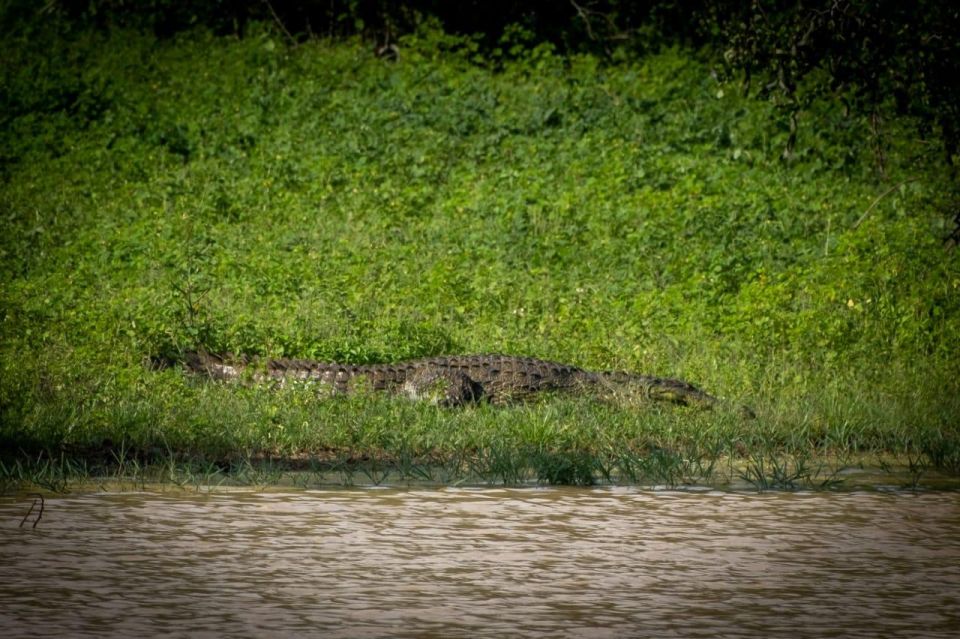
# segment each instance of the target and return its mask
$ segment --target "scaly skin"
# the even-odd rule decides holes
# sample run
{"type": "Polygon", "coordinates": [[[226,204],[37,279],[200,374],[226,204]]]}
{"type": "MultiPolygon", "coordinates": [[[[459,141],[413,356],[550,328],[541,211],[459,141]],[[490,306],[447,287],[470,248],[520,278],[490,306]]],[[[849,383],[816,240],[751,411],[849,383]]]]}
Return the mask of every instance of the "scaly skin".
{"type": "Polygon", "coordinates": [[[443,356],[406,361],[393,364],[353,365],[293,359],[251,360],[244,357],[223,356],[189,352],[183,359],[188,370],[219,380],[244,379],[257,383],[270,382],[284,384],[290,381],[316,382],[336,393],[346,393],[359,387],[405,395],[412,398],[448,406],[484,401],[499,404],[522,401],[541,393],[562,392],[611,400],[656,400],[707,408],[712,407],[718,400],[692,385],[680,380],[613,371],[593,372],[567,365],[533,358],[502,355],[443,356]]]}

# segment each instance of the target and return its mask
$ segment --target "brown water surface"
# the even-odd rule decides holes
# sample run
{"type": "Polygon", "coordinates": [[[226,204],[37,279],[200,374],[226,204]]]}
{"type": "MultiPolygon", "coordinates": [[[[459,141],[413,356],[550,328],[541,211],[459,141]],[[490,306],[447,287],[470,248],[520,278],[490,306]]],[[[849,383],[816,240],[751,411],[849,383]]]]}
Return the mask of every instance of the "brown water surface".
{"type": "Polygon", "coordinates": [[[0,500],[0,635],[6,637],[101,636],[536,637],[795,637],[960,637],[960,493],[795,493],[647,492],[624,489],[358,489],[283,493],[154,494],[130,493],[49,498],[37,528],[17,527],[32,501],[25,498],[0,500]]]}

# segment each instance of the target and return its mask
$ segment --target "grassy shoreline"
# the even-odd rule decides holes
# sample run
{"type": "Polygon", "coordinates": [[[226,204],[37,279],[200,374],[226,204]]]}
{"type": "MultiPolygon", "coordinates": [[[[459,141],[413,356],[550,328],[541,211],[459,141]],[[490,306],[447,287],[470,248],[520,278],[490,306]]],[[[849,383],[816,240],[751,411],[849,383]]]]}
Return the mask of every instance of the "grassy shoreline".
{"type": "Polygon", "coordinates": [[[45,450],[40,442],[22,442],[19,454],[0,458],[0,491],[23,490],[27,484],[55,490],[79,488],[101,478],[120,483],[153,483],[165,481],[177,486],[226,485],[290,485],[303,487],[329,485],[625,485],[679,487],[694,485],[722,488],[847,490],[878,485],[912,488],[960,488],[960,449],[955,438],[938,430],[888,429],[871,422],[869,413],[849,406],[831,422],[806,421],[770,412],[779,406],[759,406],[757,419],[746,420],[735,409],[706,412],[671,406],[616,407],[586,400],[556,397],[521,406],[444,409],[373,394],[341,398],[320,398],[309,386],[275,390],[208,383],[179,377],[179,392],[165,398],[159,388],[145,391],[139,404],[105,405],[101,423],[86,425],[87,441],[45,450]]]}
{"type": "Polygon", "coordinates": [[[663,454],[636,457],[625,473],[608,466],[602,476],[580,474],[599,460],[542,453],[526,458],[501,459],[499,463],[489,463],[496,453],[485,452],[444,462],[435,456],[426,459],[334,460],[246,459],[230,463],[186,462],[171,459],[145,462],[124,458],[122,448],[109,463],[97,463],[88,458],[22,461],[0,467],[0,495],[50,494],[131,491],[169,491],[212,492],[243,489],[262,490],[389,487],[404,488],[473,487],[521,487],[577,486],[590,488],[631,487],[643,490],[718,490],[735,492],[804,491],[960,491],[960,480],[956,472],[937,469],[922,457],[886,455],[836,456],[777,456],[736,459],[728,456],[690,460],[663,454]]]}
{"type": "Polygon", "coordinates": [[[267,25],[253,26],[243,40],[190,32],[168,42],[130,31],[0,42],[9,63],[0,74],[5,95],[0,191],[5,233],[0,240],[0,459],[4,488],[44,477],[46,460],[99,473],[122,476],[129,460],[177,476],[210,463],[225,472],[254,460],[385,460],[395,467],[450,468],[451,483],[469,475],[495,482],[589,483],[617,476],[632,484],[705,459],[776,465],[788,460],[870,456],[957,476],[960,465],[960,252],[942,249],[959,193],[949,171],[904,118],[885,111],[886,174],[877,174],[869,121],[845,114],[837,102],[814,102],[803,113],[797,157],[787,165],[778,158],[787,132],[773,105],[741,96],[696,53],[677,48],[610,65],[588,55],[561,58],[539,47],[492,68],[449,35],[426,30],[404,39],[399,63],[378,59],[358,41],[310,41],[292,50],[267,25]],[[671,408],[622,409],[558,397],[527,406],[443,411],[378,397],[322,400],[307,390],[275,392],[199,383],[176,370],[151,371],[147,362],[200,346],[212,351],[368,363],[442,354],[497,352],[541,357],[593,369],[620,369],[684,379],[759,414],[749,424],[726,412],[700,413],[671,408]]]}

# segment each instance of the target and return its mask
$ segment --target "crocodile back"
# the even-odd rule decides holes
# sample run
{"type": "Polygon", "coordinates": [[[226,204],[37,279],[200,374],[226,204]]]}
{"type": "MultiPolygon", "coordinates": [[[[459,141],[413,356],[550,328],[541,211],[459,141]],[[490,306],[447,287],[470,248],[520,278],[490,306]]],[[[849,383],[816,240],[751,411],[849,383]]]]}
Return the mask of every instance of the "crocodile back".
{"type": "Polygon", "coordinates": [[[414,366],[460,371],[482,387],[484,399],[498,404],[521,400],[537,393],[570,390],[580,385],[580,376],[586,372],[576,367],[535,358],[495,354],[482,355],[448,356],[422,359],[411,362],[414,366]]]}

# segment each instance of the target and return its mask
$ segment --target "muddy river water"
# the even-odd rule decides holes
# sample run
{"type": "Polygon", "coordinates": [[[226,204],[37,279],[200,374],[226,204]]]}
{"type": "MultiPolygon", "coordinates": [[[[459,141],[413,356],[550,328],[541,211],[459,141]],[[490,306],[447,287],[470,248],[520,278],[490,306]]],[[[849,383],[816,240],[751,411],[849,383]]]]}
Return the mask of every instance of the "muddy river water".
{"type": "Polygon", "coordinates": [[[292,492],[108,493],[47,498],[43,517],[33,529],[36,512],[20,527],[32,500],[26,496],[0,499],[0,633],[3,637],[290,636],[343,637],[929,637],[960,637],[960,492],[903,493],[750,493],[645,491],[625,489],[449,489],[364,489],[292,492]]]}

